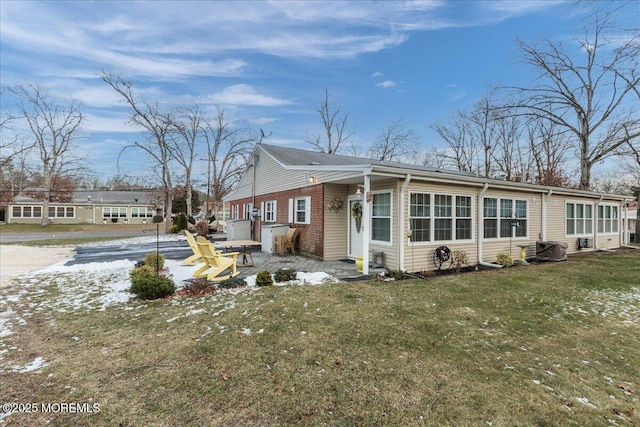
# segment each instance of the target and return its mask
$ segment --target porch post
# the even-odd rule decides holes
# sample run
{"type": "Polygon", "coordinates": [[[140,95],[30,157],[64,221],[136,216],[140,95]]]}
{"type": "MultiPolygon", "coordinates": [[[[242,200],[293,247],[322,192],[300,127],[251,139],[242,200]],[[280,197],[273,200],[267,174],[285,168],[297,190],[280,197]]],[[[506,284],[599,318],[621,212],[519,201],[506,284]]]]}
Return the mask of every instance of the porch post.
{"type": "Polygon", "coordinates": [[[370,215],[371,209],[370,211],[371,202],[367,201],[370,191],[370,179],[369,175],[364,175],[364,184],[363,207],[362,220],[363,218],[363,234],[362,243],[363,269],[362,271],[364,275],[369,275],[369,250],[370,228],[371,230],[370,221],[371,223],[370,215]]]}

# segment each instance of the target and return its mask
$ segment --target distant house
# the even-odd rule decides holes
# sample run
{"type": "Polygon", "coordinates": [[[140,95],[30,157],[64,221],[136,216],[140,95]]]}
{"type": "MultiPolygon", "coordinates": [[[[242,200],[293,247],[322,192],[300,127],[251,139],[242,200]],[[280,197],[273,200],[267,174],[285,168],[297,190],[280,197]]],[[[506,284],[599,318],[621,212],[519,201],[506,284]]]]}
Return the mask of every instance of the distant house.
{"type": "Polygon", "coordinates": [[[505,251],[518,259],[521,244],[528,244],[527,257],[535,256],[536,241],[560,241],[568,244],[567,253],[617,248],[628,239],[623,207],[628,199],[623,196],[513,182],[399,163],[327,154],[264,144],[257,144],[251,163],[240,181],[236,191],[225,198],[231,205],[231,219],[252,219],[252,237],[259,241],[265,225],[286,224],[299,229],[297,247],[302,253],[328,260],[351,259],[362,256],[366,273],[371,252],[384,253],[384,266],[393,270],[416,271],[434,268],[434,252],[441,246],[465,251],[471,265],[495,263],[497,252],[505,251]]]}
{"type": "MultiPolygon", "coordinates": [[[[65,224],[78,224],[82,223],[99,224],[134,224],[151,223],[153,216],[158,214],[163,215],[164,211],[162,207],[158,208],[152,199],[153,194],[141,191],[91,191],[79,190],[74,192],[71,202],[66,203],[56,202],[50,202],[47,214],[48,218],[54,223],[65,224]]],[[[6,218],[7,223],[41,223],[43,213],[43,200],[28,196],[29,192],[19,194],[8,206],[6,218]]]]}

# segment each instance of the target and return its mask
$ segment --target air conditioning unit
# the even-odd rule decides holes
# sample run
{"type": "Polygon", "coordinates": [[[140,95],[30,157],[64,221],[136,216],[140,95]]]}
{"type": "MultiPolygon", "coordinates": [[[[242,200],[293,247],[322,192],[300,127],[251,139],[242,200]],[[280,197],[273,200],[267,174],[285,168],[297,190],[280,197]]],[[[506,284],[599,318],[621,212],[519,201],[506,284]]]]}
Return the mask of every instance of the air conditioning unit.
{"type": "Polygon", "coordinates": [[[593,248],[593,238],[577,238],[577,243],[576,241],[577,249],[589,248],[593,248]]]}

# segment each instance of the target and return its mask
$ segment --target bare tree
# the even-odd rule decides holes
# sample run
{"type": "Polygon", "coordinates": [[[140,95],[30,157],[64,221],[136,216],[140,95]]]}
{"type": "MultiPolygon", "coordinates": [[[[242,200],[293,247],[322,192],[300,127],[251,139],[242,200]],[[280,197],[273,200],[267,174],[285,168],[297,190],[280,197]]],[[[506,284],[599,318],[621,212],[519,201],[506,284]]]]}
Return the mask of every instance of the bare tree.
{"type": "Polygon", "coordinates": [[[483,153],[484,167],[483,175],[487,176],[491,176],[493,171],[492,158],[495,147],[495,142],[497,135],[496,111],[497,111],[493,92],[489,92],[482,96],[471,111],[465,114],[465,119],[470,123],[468,127],[474,145],[480,148],[480,152],[483,153]]]}
{"type": "Polygon", "coordinates": [[[628,141],[628,145],[632,161],[628,166],[628,172],[634,176],[636,184],[633,189],[637,202],[637,209],[635,235],[635,242],[640,244],[640,140],[636,140],[635,143],[628,141]]]}
{"type": "Polygon", "coordinates": [[[471,172],[478,172],[480,165],[480,154],[483,150],[483,147],[478,145],[476,140],[472,136],[469,121],[465,112],[457,112],[450,118],[448,123],[435,123],[430,126],[448,145],[449,149],[447,153],[443,155],[451,167],[460,171],[471,172]]]}
{"type": "Polygon", "coordinates": [[[34,149],[38,152],[41,163],[43,184],[43,212],[41,224],[44,226],[49,224],[48,211],[56,181],[80,171],[84,158],[78,156],[77,146],[73,143],[78,137],[78,132],[84,120],[84,116],[80,110],[77,102],[72,100],[63,104],[59,104],[50,98],[47,90],[37,85],[17,85],[11,90],[18,98],[20,115],[25,119],[33,137],[34,149]]]}
{"type": "Polygon", "coordinates": [[[171,114],[161,112],[157,104],[152,104],[144,99],[136,97],[133,92],[133,82],[125,80],[119,76],[103,72],[102,79],[106,83],[122,96],[131,109],[130,122],[140,126],[150,133],[151,138],[145,142],[137,142],[126,148],[135,148],[146,152],[159,166],[158,173],[162,183],[166,213],[165,231],[168,231],[171,222],[173,197],[172,190],[172,178],[170,162],[173,158],[173,153],[171,149],[169,134],[172,129],[174,120],[171,114]]]}
{"type": "Polygon", "coordinates": [[[382,161],[399,161],[410,162],[416,157],[417,149],[420,140],[413,130],[406,128],[401,117],[385,128],[382,129],[376,139],[369,152],[367,157],[382,161]]]}
{"type": "Polygon", "coordinates": [[[530,181],[532,172],[531,167],[533,162],[531,150],[528,145],[522,143],[521,138],[522,128],[518,117],[512,116],[507,116],[503,117],[497,117],[494,122],[495,126],[492,132],[493,144],[495,146],[491,148],[492,159],[496,161],[484,164],[490,168],[492,163],[495,164],[494,168],[502,172],[505,180],[512,181],[530,181]]]}
{"type": "Polygon", "coordinates": [[[515,88],[524,99],[519,105],[531,116],[544,118],[573,134],[580,162],[580,176],[579,189],[590,189],[592,166],[614,154],[616,150],[628,141],[640,135],[640,116],[637,99],[632,99],[640,90],[640,64],[637,59],[640,54],[640,35],[637,30],[609,40],[604,35],[610,28],[615,15],[595,12],[594,22],[585,28],[583,38],[577,41],[584,56],[579,60],[570,53],[574,48],[548,39],[540,46],[519,42],[524,62],[538,71],[538,85],[532,88],[520,87],[515,88]]]}
{"type": "Polygon", "coordinates": [[[565,166],[568,156],[568,152],[571,147],[567,132],[562,130],[553,122],[540,118],[534,118],[526,124],[526,135],[529,145],[532,157],[536,183],[542,185],[564,187],[572,187],[571,179],[565,170],[565,166]]]}
{"type": "Polygon", "coordinates": [[[347,141],[352,136],[354,132],[350,130],[348,122],[349,114],[345,113],[340,114],[340,109],[330,103],[330,93],[328,89],[325,89],[325,97],[319,107],[315,110],[320,116],[323,126],[324,134],[315,135],[311,136],[307,134],[305,141],[319,151],[325,153],[336,155],[341,145],[347,141]]]}
{"type": "Polygon", "coordinates": [[[179,113],[173,124],[173,131],[169,134],[171,143],[168,147],[172,155],[184,170],[185,176],[184,186],[186,193],[186,214],[189,218],[193,213],[192,199],[193,201],[192,175],[193,163],[196,157],[197,153],[198,144],[204,140],[204,119],[199,107],[197,105],[179,113]]]}
{"type": "Polygon", "coordinates": [[[245,169],[248,157],[255,142],[255,138],[250,135],[248,129],[243,127],[236,127],[230,122],[226,120],[224,110],[217,106],[217,115],[211,122],[204,120],[204,134],[208,149],[208,154],[211,170],[210,190],[216,211],[222,206],[223,198],[232,191],[245,169]]]}

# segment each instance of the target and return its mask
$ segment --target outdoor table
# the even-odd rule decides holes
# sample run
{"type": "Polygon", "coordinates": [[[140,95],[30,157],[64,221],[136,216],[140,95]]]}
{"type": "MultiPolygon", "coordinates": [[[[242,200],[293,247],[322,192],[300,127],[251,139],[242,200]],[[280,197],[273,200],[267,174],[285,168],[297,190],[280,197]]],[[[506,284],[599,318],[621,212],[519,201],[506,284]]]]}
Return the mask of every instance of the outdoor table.
{"type": "Polygon", "coordinates": [[[252,256],[252,252],[247,249],[249,248],[262,245],[262,243],[257,241],[249,240],[235,240],[233,241],[218,241],[214,242],[216,249],[222,248],[224,251],[228,251],[235,247],[239,247],[243,249],[240,251],[238,251],[242,256],[242,262],[241,267],[247,267],[249,266],[254,267],[255,263],[252,256]],[[247,255],[251,261],[249,262],[247,255]]]}

